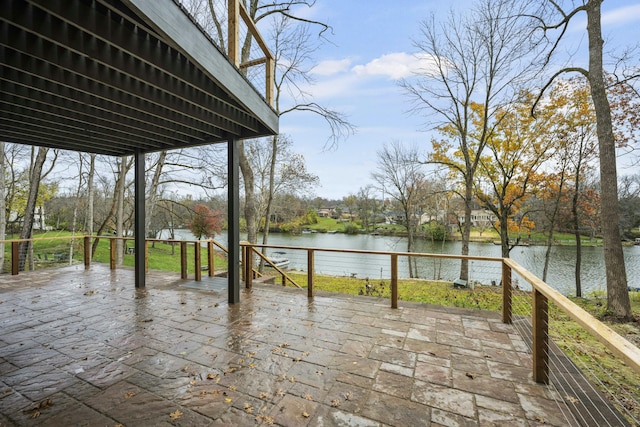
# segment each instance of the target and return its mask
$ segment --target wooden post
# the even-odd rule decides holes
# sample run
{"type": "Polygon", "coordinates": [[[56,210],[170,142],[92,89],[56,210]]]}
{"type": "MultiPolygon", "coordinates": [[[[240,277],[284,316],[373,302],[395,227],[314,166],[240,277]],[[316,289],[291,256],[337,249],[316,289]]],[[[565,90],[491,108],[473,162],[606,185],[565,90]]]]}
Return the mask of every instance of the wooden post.
{"type": "Polygon", "coordinates": [[[194,253],[195,261],[194,259],[195,279],[197,281],[201,281],[202,277],[201,270],[201,248],[200,243],[201,242],[197,241],[194,244],[194,253]]]}
{"type": "Polygon", "coordinates": [[[241,262],[242,268],[241,272],[242,274],[242,280],[246,282],[247,272],[247,260],[246,262],[247,256],[247,247],[245,243],[246,242],[241,242],[241,262]]]}
{"type": "Polygon", "coordinates": [[[534,288],[532,292],[532,323],[533,345],[533,379],[538,383],[549,384],[549,379],[548,352],[549,348],[548,337],[548,301],[546,296],[534,288]]]}
{"type": "Polygon", "coordinates": [[[207,247],[208,269],[208,276],[213,278],[214,274],[214,266],[215,254],[213,241],[209,240],[207,243],[207,247]]]}
{"type": "Polygon", "coordinates": [[[252,287],[253,271],[253,258],[254,260],[253,247],[249,244],[245,246],[246,254],[245,282],[245,286],[248,290],[252,287]]]}
{"type": "Polygon", "coordinates": [[[274,90],[275,82],[274,84],[275,63],[274,59],[269,55],[267,55],[266,66],[266,73],[265,77],[266,81],[265,96],[267,103],[272,106],[274,105],[274,90]]]}
{"type": "Polygon", "coordinates": [[[238,52],[240,43],[239,40],[239,8],[240,10],[239,0],[228,0],[228,13],[227,17],[228,23],[228,50],[227,54],[232,63],[237,67],[240,61],[238,52]]]}
{"type": "Polygon", "coordinates": [[[181,278],[183,279],[187,279],[187,242],[181,241],[180,244],[180,248],[181,270],[181,278]]]}
{"type": "Polygon", "coordinates": [[[502,294],[503,298],[502,305],[502,319],[503,323],[510,324],[512,323],[512,284],[511,286],[512,273],[511,269],[503,260],[502,267],[502,294]]]}
{"type": "Polygon", "coordinates": [[[85,270],[90,269],[91,259],[91,240],[92,240],[91,236],[84,236],[84,260],[85,270]]]}
{"type": "Polygon", "coordinates": [[[18,275],[19,271],[19,242],[17,241],[12,241],[12,267],[11,272],[12,270],[12,275],[18,275]]]}
{"type": "Polygon", "coordinates": [[[145,262],[145,272],[148,272],[149,270],[149,253],[148,249],[149,243],[145,238],[144,246],[145,262]]]}
{"type": "Polygon", "coordinates": [[[391,307],[397,310],[398,306],[398,254],[392,254],[391,257],[391,307]]]}
{"type": "Polygon", "coordinates": [[[307,254],[307,273],[308,293],[308,297],[311,298],[314,296],[314,290],[313,286],[314,276],[314,249],[308,249],[307,254]]]}
{"type": "Polygon", "coordinates": [[[116,239],[111,237],[110,242],[110,269],[115,271],[116,267],[116,239]]]}

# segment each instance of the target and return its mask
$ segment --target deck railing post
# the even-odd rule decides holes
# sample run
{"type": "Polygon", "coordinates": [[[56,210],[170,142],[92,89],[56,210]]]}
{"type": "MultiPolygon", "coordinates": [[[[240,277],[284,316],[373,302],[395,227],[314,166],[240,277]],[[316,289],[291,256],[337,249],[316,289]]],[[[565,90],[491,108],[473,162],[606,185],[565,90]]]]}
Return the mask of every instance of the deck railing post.
{"type": "Polygon", "coordinates": [[[201,281],[202,277],[201,270],[201,250],[200,241],[198,241],[194,243],[194,262],[195,280],[197,281],[201,281]]]}
{"type": "Polygon", "coordinates": [[[208,270],[208,276],[213,278],[214,274],[214,261],[215,257],[214,246],[213,241],[209,240],[207,243],[207,248],[208,270]]]}
{"type": "Polygon", "coordinates": [[[187,242],[181,240],[180,245],[180,249],[181,271],[181,278],[183,279],[187,279],[187,242]]]}
{"type": "Polygon", "coordinates": [[[18,275],[19,271],[19,242],[17,241],[12,241],[11,249],[12,251],[12,264],[11,262],[12,267],[11,269],[12,275],[18,275]]]}
{"type": "Polygon", "coordinates": [[[533,345],[533,379],[538,383],[548,384],[549,380],[548,352],[549,348],[548,335],[548,300],[546,296],[534,288],[532,292],[532,323],[533,345]]]}
{"type": "Polygon", "coordinates": [[[116,252],[117,242],[115,238],[111,238],[110,240],[109,238],[110,244],[110,269],[115,271],[116,267],[116,252]]]}
{"type": "Polygon", "coordinates": [[[502,265],[502,295],[503,299],[502,303],[502,322],[508,324],[512,323],[512,280],[512,272],[510,267],[503,260],[502,265]]]}
{"type": "Polygon", "coordinates": [[[307,273],[308,293],[308,297],[311,298],[314,296],[314,290],[313,286],[314,276],[314,249],[308,249],[307,254],[307,273]]]}
{"type": "Polygon", "coordinates": [[[148,273],[149,269],[149,242],[146,240],[145,239],[144,245],[145,271],[146,272],[148,273]]]}
{"type": "Polygon", "coordinates": [[[91,243],[92,237],[90,236],[84,236],[84,246],[83,250],[84,254],[84,263],[85,269],[90,269],[91,259],[91,243]]]}
{"type": "Polygon", "coordinates": [[[250,245],[246,245],[246,258],[245,281],[245,286],[248,290],[252,287],[253,273],[253,259],[254,261],[253,247],[250,245]]]}
{"type": "Polygon", "coordinates": [[[398,254],[392,254],[391,257],[391,308],[398,308],[398,254]]]}

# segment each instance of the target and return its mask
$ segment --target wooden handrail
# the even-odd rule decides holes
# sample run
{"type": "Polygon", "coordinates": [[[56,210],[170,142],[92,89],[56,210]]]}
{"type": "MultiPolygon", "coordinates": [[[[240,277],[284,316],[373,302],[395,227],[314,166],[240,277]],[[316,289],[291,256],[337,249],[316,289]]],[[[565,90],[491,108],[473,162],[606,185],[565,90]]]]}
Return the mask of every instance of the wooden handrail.
{"type": "Polygon", "coordinates": [[[303,288],[299,285],[282,270],[278,267],[275,264],[259,251],[255,249],[254,245],[247,245],[248,248],[252,251],[257,254],[268,264],[280,274],[281,274],[283,278],[285,278],[291,283],[299,289],[303,288]]]}
{"type": "Polygon", "coordinates": [[[503,262],[516,272],[536,290],[541,293],[603,344],[606,347],[627,363],[635,372],[640,373],[640,349],[628,341],[556,290],[552,288],[512,259],[506,258],[503,262]]]}

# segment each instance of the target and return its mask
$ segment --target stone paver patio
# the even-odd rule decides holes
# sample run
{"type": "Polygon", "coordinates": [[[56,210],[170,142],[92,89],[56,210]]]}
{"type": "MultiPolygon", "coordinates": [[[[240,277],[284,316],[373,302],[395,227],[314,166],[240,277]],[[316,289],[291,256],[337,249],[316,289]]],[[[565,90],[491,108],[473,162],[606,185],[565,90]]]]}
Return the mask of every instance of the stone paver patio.
{"type": "Polygon", "coordinates": [[[495,426],[573,425],[568,410],[553,388],[532,382],[530,353],[521,338],[495,314],[401,302],[401,309],[390,309],[388,301],[373,298],[322,294],[309,301],[305,292],[272,285],[257,285],[251,290],[243,290],[240,304],[228,305],[225,278],[205,278],[199,284],[166,272],[149,272],[146,291],[134,290],[132,269],[112,270],[95,263],[88,272],[75,266],[0,277],[0,426],[171,426],[277,425],[282,426],[495,426]]]}

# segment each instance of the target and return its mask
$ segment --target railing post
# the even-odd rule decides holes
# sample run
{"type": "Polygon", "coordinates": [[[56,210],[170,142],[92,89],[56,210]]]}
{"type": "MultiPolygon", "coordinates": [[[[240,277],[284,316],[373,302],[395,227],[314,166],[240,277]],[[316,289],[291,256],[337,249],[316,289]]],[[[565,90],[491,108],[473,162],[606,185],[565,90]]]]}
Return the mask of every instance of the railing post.
{"type": "Polygon", "coordinates": [[[265,77],[266,81],[265,96],[267,103],[272,106],[274,105],[274,85],[275,62],[271,55],[267,53],[266,68],[266,73],[265,77]]]}
{"type": "Polygon", "coordinates": [[[201,270],[201,250],[200,241],[196,241],[194,244],[194,253],[195,261],[194,259],[195,279],[197,281],[201,281],[202,277],[201,270]]]}
{"type": "Polygon", "coordinates": [[[239,42],[239,0],[228,0],[228,13],[227,17],[228,23],[228,50],[227,54],[232,63],[237,67],[239,64],[239,56],[238,52],[239,42]]]}
{"type": "Polygon", "coordinates": [[[391,307],[397,309],[398,307],[398,254],[392,254],[391,257],[391,307]]]}
{"type": "Polygon", "coordinates": [[[506,324],[512,324],[512,288],[511,284],[512,272],[510,267],[503,260],[502,265],[502,294],[503,298],[502,305],[502,322],[506,324]]]}
{"type": "Polygon", "coordinates": [[[18,275],[19,271],[19,242],[17,241],[12,241],[12,265],[11,263],[12,267],[11,269],[12,275],[18,275]]]}
{"type": "Polygon", "coordinates": [[[248,290],[252,287],[253,271],[253,261],[254,257],[253,252],[253,247],[247,244],[246,249],[246,257],[245,280],[245,286],[248,290]]]}
{"type": "Polygon", "coordinates": [[[110,240],[109,238],[110,244],[110,269],[115,271],[116,267],[116,243],[117,243],[115,238],[111,238],[110,240]]]}
{"type": "Polygon", "coordinates": [[[532,292],[532,296],[533,300],[532,305],[532,324],[533,346],[533,379],[538,383],[548,384],[549,380],[549,368],[548,364],[549,358],[548,351],[549,347],[548,336],[548,300],[546,296],[534,288],[532,292]]]}
{"type": "Polygon", "coordinates": [[[314,278],[314,249],[308,249],[307,254],[307,273],[308,293],[308,297],[311,298],[314,296],[314,290],[313,286],[314,278]]]}
{"type": "Polygon", "coordinates": [[[145,239],[144,245],[145,263],[145,272],[147,272],[148,274],[149,268],[149,253],[148,248],[149,242],[145,239]]]}
{"type": "Polygon", "coordinates": [[[208,269],[208,276],[213,278],[214,274],[214,261],[215,257],[214,246],[213,242],[210,239],[207,243],[207,247],[208,269]]]}
{"type": "Polygon", "coordinates": [[[91,240],[92,240],[91,236],[84,236],[84,261],[85,269],[90,269],[91,259],[91,240]]]}
{"type": "Polygon", "coordinates": [[[180,245],[180,249],[181,271],[181,278],[183,279],[187,279],[187,242],[181,240],[180,245]]]}
{"type": "Polygon", "coordinates": [[[246,242],[240,242],[241,251],[241,263],[242,267],[241,271],[242,275],[242,280],[246,282],[247,272],[247,260],[246,262],[247,256],[247,249],[246,242]]]}

